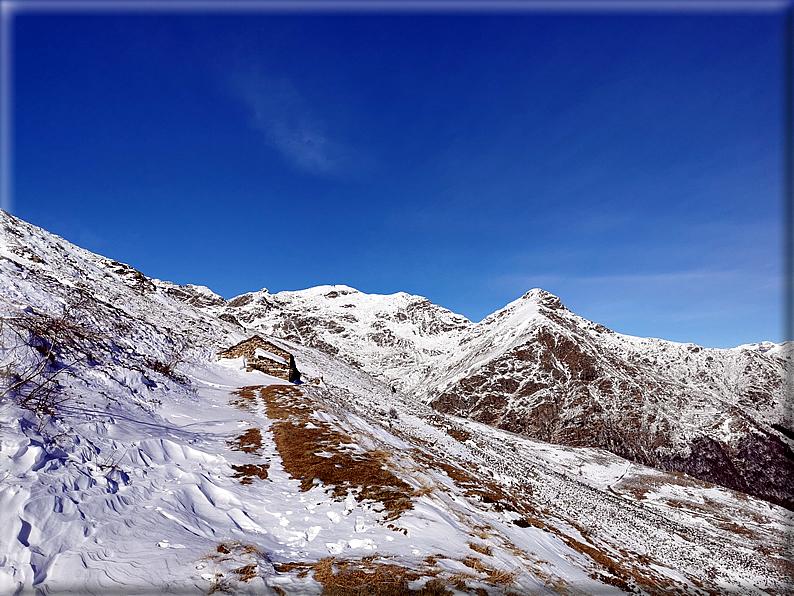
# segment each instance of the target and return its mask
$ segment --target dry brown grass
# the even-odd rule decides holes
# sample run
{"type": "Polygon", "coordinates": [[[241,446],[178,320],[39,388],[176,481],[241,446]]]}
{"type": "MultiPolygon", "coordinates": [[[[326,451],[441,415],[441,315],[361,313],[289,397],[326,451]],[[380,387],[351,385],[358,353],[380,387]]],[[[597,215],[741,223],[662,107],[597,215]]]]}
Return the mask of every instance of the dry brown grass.
{"type": "Polygon", "coordinates": [[[686,488],[710,488],[712,485],[710,483],[693,478],[679,472],[647,473],[642,473],[636,472],[631,477],[623,479],[616,487],[619,494],[630,493],[638,500],[643,500],[648,492],[657,491],[665,486],[674,485],[686,488]]]}
{"type": "Polygon", "coordinates": [[[418,488],[413,490],[413,496],[416,497],[426,496],[432,494],[434,490],[435,490],[433,486],[424,483],[418,488]]]}
{"type": "Polygon", "coordinates": [[[267,408],[268,416],[276,421],[273,425],[273,435],[286,472],[301,483],[301,490],[306,491],[312,488],[317,480],[328,486],[334,498],[343,500],[352,490],[359,503],[368,501],[380,503],[387,512],[386,520],[394,519],[413,507],[411,500],[413,492],[410,486],[391,472],[387,467],[388,452],[382,451],[357,452],[346,446],[354,443],[352,438],[334,429],[327,423],[308,418],[311,410],[306,409],[302,392],[294,387],[274,385],[260,389],[259,393],[267,408]],[[306,424],[311,421],[313,428],[307,428],[306,424]]]}
{"type": "Polygon", "coordinates": [[[465,442],[471,438],[471,434],[467,431],[462,429],[454,428],[445,428],[448,435],[452,437],[461,442],[465,442]]]}
{"type": "MultiPolygon", "coordinates": [[[[349,436],[335,429],[328,423],[310,418],[319,405],[310,403],[301,389],[293,385],[244,386],[234,393],[233,405],[251,411],[264,407],[269,418],[273,420],[272,433],[285,470],[293,479],[299,480],[301,491],[308,491],[319,482],[326,486],[335,499],[342,500],[351,492],[358,502],[379,503],[385,512],[384,521],[392,520],[413,507],[412,499],[416,494],[409,485],[390,471],[387,464],[391,454],[381,450],[367,451],[355,449],[352,445],[355,441],[349,436]]],[[[254,452],[261,447],[261,433],[256,429],[251,429],[235,440],[235,446],[243,450],[249,449],[254,452]]],[[[244,483],[250,483],[255,475],[266,474],[266,466],[247,466],[235,466],[244,483]]]]}
{"type": "Polygon", "coordinates": [[[502,585],[508,585],[512,583],[519,574],[518,570],[513,570],[509,571],[504,569],[490,569],[487,573],[489,582],[493,584],[502,585]]]}
{"type": "Polygon", "coordinates": [[[231,394],[239,397],[230,401],[231,404],[244,410],[253,411],[256,405],[256,392],[264,386],[258,385],[256,386],[248,386],[242,387],[231,394]]]}
{"type": "Polygon", "coordinates": [[[240,580],[246,582],[257,577],[257,572],[258,566],[250,564],[231,571],[239,576],[240,580]]]}
{"type": "Polygon", "coordinates": [[[408,530],[404,528],[401,528],[391,523],[388,523],[386,527],[391,530],[397,532],[402,532],[405,536],[409,536],[408,530]]]}
{"type": "MultiPolygon", "coordinates": [[[[232,449],[255,455],[261,454],[263,444],[261,431],[256,428],[250,428],[228,443],[232,449]]],[[[240,483],[245,485],[252,484],[255,478],[267,479],[269,466],[266,462],[260,464],[251,464],[231,465],[235,471],[234,478],[240,479],[240,483]]],[[[239,397],[231,401],[232,405],[247,411],[253,411],[256,404],[256,391],[263,386],[248,386],[231,393],[239,397]]]]}
{"type": "Polygon", "coordinates": [[[532,527],[536,527],[545,531],[550,532],[559,533],[554,527],[539,519],[530,513],[526,512],[523,517],[513,521],[513,523],[519,527],[525,528],[532,527]]]}
{"type": "Polygon", "coordinates": [[[447,584],[452,586],[456,589],[460,591],[468,591],[469,588],[466,582],[469,580],[476,579],[476,575],[460,572],[459,572],[449,576],[446,580],[447,584]]]}
{"type": "Polygon", "coordinates": [[[486,574],[489,568],[481,559],[474,557],[468,556],[460,561],[465,565],[473,569],[479,573],[486,574]]]}
{"type": "Polygon", "coordinates": [[[523,518],[513,522],[520,527],[528,527],[533,526],[556,535],[571,549],[592,559],[597,566],[590,574],[596,580],[616,586],[623,590],[633,590],[632,582],[651,595],[674,594],[685,593],[684,589],[669,579],[650,570],[647,564],[654,562],[645,557],[634,560],[633,556],[628,553],[622,553],[623,559],[619,562],[606,555],[603,547],[598,548],[577,540],[564,533],[554,526],[543,521],[529,513],[525,513],[523,518]]]}
{"type": "Polygon", "coordinates": [[[221,572],[216,572],[210,583],[208,594],[213,594],[217,592],[228,593],[236,593],[233,582],[247,582],[260,575],[260,563],[267,561],[267,557],[257,546],[249,544],[243,544],[238,541],[226,541],[218,544],[215,551],[205,556],[205,560],[218,564],[223,563],[239,563],[241,559],[249,563],[227,572],[236,577],[230,577],[221,572]]]}
{"type": "Polygon", "coordinates": [[[262,438],[261,431],[256,428],[250,428],[241,435],[228,442],[232,450],[236,450],[251,454],[260,454],[262,449],[262,438]]]}
{"type": "Polygon", "coordinates": [[[550,528],[572,549],[589,557],[608,572],[608,576],[602,573],[595,572],[590,575],[600,581],[616,586],[622,590],[627,591],[632,591],[631,582],[635,583],[649,594],[654,595],[680,594],[682,596],[688,592],[684,586],[676,583],[669,578],[654,573],[648,569],[647,563],[652,562],[645,557],[645,569],[640,569],[639,565],[634,565],[628,557],[622,561],[618,562],[609,557],[602,551],[563,534],[554,528],[550,528]]]}
{"type": "MultiPolygon", "coordinates": [[[[238,405],[244,408],[264,408],[272,422],[272,432],[286,472],[300,483],[301,490],[308,491],[320,481],[336,500],[353,494],[358,501],[380,503],[386,513],[384,521],[393,520],[412,506],[412,498],[418,493],[390,471],[388,465],[391,453],[383,451],[366,451],[356,447],[352,438],[332,425],[312,417],[312,413],[322,407],[309,401],[300,388],[294,386],[276,385],[265,387],[245,387],[236,392],[238,405]]],[[[371,557],[357,560],[341,560],[330,557],[313,563],[283,563],[275,566],[277,571],[305,577],[309,572],[322,586],[325,596],[428,596],[449,594],[449,585],[468,592],[467,581],[475,580],[502,589],[514,582],[520,571],[493,568],[476,556],[465,557],[462,561],[473,572],[451,574],[436,567],[440,554],[426,558],[420,571],[371,557]],[[434,577],[420,590],[408,590],[407,583],[420,578],[434,577]]],[[[444,472],[466,496],[481,502],[493,504],[493,509],[517,512],[523,517],[515,523],[521,527],[534,526],[555,534],[570,548],[590,558],[594,562],[593,573],[598,580],[629,591],[637,585],[651,594],[661,594],[676,586],[624,559],[618,562],[606,555],[604,548],[575,540],[548,523],[537,518],[538,511],[509,494],[498,484],[483,478],[470,466],[452,465],[422,449],[416,449],[411,452],[417,461],[444,472]]],[[[480,555],[492,556],[491,547],[470,542],[469,547],[480,555]]],[[[475,526],[475,535],[484,540],[490,538],[484,527],[475,526]]],[[[239,445],[249,444],[254,448],[253,436],[250,441],[241,439],[239,445]]],[[[389,523],[394,531],[404,531],[389,523]]]]}
{"type": "Polygon", "coordinates": [[[477,581],[503,589],[514,580],[519,572],[494,569],[473,557],[468,557],[460,561],[471,568],[472,572],[449,573],[436,567],[437,561],[446,557],[438,554],[426,557],[418,570],[389,562],[376,555],[353,560],[328,557],[312,563],[275,563],[274,567],[278,573],[298,572],[297,577],[305,577],[311,572],[315,580],[323,586],[322,596],[452,596],[449,587],[468,593],[481,593],[469,587],[468,582],[477,581]],[[410,590],[407,583],[427,577],[431,578],[418,590],[410,590]]]}
{"type": "Polygon", "coordinates": [[[244,464],[240,465],[232,464],[232,467],[235,471],[234,478],[239,478],[242,485],[252,484],[255,477],[263,480],[268,478],[268,464],[244,464]]]}
{"type": "Polygon", "coordinates": [[[313,571],[313,578],[323,586],[323,596],[413,596],[418,593],[408,589],[408,582],[422,577],[419,573],[409,568],[379,560],[374,556],[355,560],[339,559],[328,557],[313,563],[288,563],[275,565],[276,570],[283,573],[299,570],[298,577],[305,576],[309,571],[313,571]]]}
{"type": "Polygon", "coordinates": [[[264,557],[265,555],[258,546],[247,544],[243,544],[238,541],[226,541],[218,544],[216,551],[220,555],[211,555],[211,558],[226,554],[237,554],[254,555],[260,557],[264,557]]]}
{"type": "Polygon", "coordinates": [[[298,570],[297,577],[302,578],[306,577],[312,568],[312,564],[300,562],[301,563],[274,563],[273,565],[275,570],[280,573],[290,573],[293,571],[298,570]]]}
{"type": "Polygon", "coordinates": [[[360,562],[341,561],[331,566],[332,560],[322,569],[315,568],[314,578],[323,584],[323,594],[330,596],[354,594],[359,595],[370,595],[399,596],[410,594],[407,582],[420,577],[418,573],[397,565],[368,561],[360,562]]]}
{"type": "Polygon", "coordinates": [[[504,569],[498,569],[494,568],[477,558],[473,557],[466,557],[460,561],[465,565],[486,576],[482,581],[489,584],[503,586],[511,584],[519,574],[519,570],[513,570],[509,571],[504,569]]]}
{"type": "Polygon", "coordinates": [[[509,495],[496,483],[484,478],[478,478],[463,468],[438,460],[433,460],[425,455],[423,459],[430,465],[442,470],[454,481],[456,485],[464,490],[467,497],[472,497],[483,503],[492,504],[497,511],[509,511],[520,512],[523,508],[513,497],[509,495]]]}
{"type": "Polygon", "coordinates": [[[484,555],[491,556],[492,554],[492,550],[490,546],[486,545],[481,545],[474,543],[469,543],[469,548],[484,555]]]}

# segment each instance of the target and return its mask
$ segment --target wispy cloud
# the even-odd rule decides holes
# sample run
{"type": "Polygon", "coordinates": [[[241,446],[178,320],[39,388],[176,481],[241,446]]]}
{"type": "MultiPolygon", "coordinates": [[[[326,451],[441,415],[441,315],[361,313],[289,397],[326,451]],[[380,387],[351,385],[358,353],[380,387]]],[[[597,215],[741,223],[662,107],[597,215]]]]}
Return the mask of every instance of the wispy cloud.
{"type": "Polygon", "coordinates": [[[251,126],[263,133],[265,143],[278,151],[284,159],[302,171],[316,175],[330,175],[340,173],[347,168],[351,151],[341,143],[330,138],[322,121],[314,112],[301,92],[289,81],[267,77],[260,74],[236,75],[233,79],[233,89],[251,110],[251,126]]]}

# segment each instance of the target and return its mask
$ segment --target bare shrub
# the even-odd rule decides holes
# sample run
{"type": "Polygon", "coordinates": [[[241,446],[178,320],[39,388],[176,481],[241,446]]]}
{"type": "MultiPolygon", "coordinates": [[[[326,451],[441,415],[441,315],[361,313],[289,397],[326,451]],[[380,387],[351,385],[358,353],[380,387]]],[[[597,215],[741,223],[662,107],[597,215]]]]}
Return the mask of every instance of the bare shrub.
{"type": "Polygon", "coordinates": [[[145,363],[146,367],[162,375],[185,385],[188,381],[186,377],[177,371],[177,366],[187,361],[186,352],[188,348],[188,342],[184,339],[176,338],[169,340],[171,343],[168,349],[165,350],[165,354],[162,360],[150,357],[146,358],[145,363]]]}
{"type": "Polygon", "coordinates": [[[58,378],[79,362],[91,357],[86,345],[97,339],[96,334],[79,321],[77,312],[84,304],[75,305],[64,305],[58,315],[52,315],[38,312],[29,307],[18,315],[0,318],[0,335],[3,339],[3,345],[0,349],[0,373],[2,380],[0,387],[0,400],[12,399],[21,406],[36,413],[41,417],[54,415],[56,408],[67,399],[58,378]]]}

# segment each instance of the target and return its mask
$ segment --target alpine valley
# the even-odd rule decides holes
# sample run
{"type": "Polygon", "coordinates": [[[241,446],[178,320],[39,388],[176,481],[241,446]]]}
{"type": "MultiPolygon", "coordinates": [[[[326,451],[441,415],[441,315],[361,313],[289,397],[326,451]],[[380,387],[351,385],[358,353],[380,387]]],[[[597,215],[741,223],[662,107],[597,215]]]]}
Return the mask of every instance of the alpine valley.
{"type": "Polygon", "coordinates": [[[552,294],[536,288],[476,324],[417,295],[369,295],[341,284],[273,294],[263,290],[226,300],[202,286],[182,286],[148,277],[126,265],[82,249],[0,210],[0,594],[323,594],[327,595],[724,594],[785,594],[794,591],[791,533],[794,529],[794,424],[791,406],[792,345],[763,342],[724,350],[620,334],[573,314],[552,294]]]}

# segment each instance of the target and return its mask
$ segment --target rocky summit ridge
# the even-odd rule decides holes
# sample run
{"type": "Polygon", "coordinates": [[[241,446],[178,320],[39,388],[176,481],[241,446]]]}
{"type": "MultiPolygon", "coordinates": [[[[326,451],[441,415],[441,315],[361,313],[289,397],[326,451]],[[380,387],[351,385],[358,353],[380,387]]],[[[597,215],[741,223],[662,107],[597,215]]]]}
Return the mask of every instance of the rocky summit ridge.
{"type": "MultiPolygon", "coordinates": [[[[794,410],[791,399],[792,345],[763,342],[722,349],[621,334],[572,313],[557,296],[537,287],[477,323],[419,296],[401,292],[388,295],[368,294],[345,285],[324,285],[302,290],[270,293],[266,288],[226,300],[205,287],[152,280],[127,265],[77,249],[102,268],[101,276],[117,275],[126,285],[146,291],[160,290],[170,297],[242,329],[317,349],[370,375],[404,395],[431,405],[437,411],[457,415],[536,439],[562,445],[602,448],[635,462],[668,471],[681,472],[794,509],[794,410]]],[[[38,258],[29,247],[19,244],[15,251],[38,258]]]]}
{"type": "Polygon", "coordinates": [[[256,292],[226,300],[205,287],[151,279],[128,265],[92,253],[0,210],[0,535],[0,593],[161,594],[435,594],[780,594],[793,592],[789,474],[792,423],[786,405],[789,347],[766,342],[722,350],[621,335],[574,315],[557,297],[536,288],[477,324],[418,295],[369,295],[345,286],[323,286],[295,292],[256,292]],[[281,368],[245,366],[252,357],[282,363],[281,368]],[[303,385],[291,374],[293,357],[303,385]]]}
{"type": "Polygon", "coordinates": [[[305,290],[272,294],[263,289],[205,308],[248,329],[323,350],[439,410],[551,443],[602,448],[638,463],[690,475],[794,508],[794,423],[789,401],[792,345],[767,342],[722,349],[621,334],[571,313],[557,296],[537,287],[476,324],[422,297],[406,294],[372,295],[344,286],[322,286],[305,290]]]}

